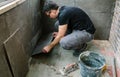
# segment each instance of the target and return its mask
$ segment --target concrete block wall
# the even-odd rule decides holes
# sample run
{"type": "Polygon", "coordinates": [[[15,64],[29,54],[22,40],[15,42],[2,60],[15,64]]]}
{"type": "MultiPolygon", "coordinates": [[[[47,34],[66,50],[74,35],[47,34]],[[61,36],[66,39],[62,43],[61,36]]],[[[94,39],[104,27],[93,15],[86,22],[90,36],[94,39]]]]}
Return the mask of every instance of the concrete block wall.
{"type": "Polygon", "coordinates": [[[116,0],[116,6],[115,4],[114,14],[112,22],[112,24],[111,28],[109,41],[110,41],[115,52],[116,66],[117,77],[119,77],[120,75],[120,0],[116,0]]]}
{"type": "Polygon", "coordinates": [[[14,8],[0,15],[0,77],[25,77],[26,74],[28,70],[28,61],[32,52],[33,49],[36,44],[36,42],[41,34],[42,29],[41,28],[42,26],[40,25],[41,13],[41,8],[42,0],[26,0],[26,1],[14,8]]]}

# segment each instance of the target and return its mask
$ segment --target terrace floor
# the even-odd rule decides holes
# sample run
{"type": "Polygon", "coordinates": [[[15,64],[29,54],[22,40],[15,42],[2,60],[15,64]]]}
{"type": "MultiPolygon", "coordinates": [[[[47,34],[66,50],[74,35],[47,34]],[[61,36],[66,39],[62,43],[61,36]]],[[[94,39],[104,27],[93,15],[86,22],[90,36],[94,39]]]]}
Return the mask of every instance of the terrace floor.
{"type": "MultiPolygon", "coordinates": [[[[31,59],[29,70],[29,71],[26,77],[81,77],[80,73],[80,69],[77,70],[67,75],[69,76],[62,76],[62,75],[58,73],[58,70],[62,68],[68,64],[70,64],[78,61],[78,57],[74,57],[72,53],[73,53],[73,50],[65,50],[58,45],[52,50],[52,52],[48,54],[40,54],[36,55],[33,57],[31,59]]],[[[107,69],[105,72],[106,73],[103,73],[101,77],[115,77],[116,73],[115,74],[114,58],[114,53],[110,44],[109,41],[105,40],[94,40],[90,42],[89,41],[86,51],[92,51],[97,52],[101,54],[105,57],[106,61],[107,69]]]]}

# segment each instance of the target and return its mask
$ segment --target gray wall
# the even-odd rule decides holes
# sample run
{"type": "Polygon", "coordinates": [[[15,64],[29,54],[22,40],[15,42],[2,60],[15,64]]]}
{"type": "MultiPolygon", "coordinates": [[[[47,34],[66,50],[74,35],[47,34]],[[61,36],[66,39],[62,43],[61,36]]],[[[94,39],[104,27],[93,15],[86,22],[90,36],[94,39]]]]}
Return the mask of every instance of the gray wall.
{"type": "MultiPolygon", "coordinates": [[[[63,5],[70,6],[74,6],[78,7],[82,9],[89,15],[93,22],[97,30],[95,34],[95,39],[108,39],[109,37],[109,36],[111,25],[112,18],[114,5],[115,0],[51,0],[54,1],[61,6],[63,5]]],[[[47,24],[46,26],[48,26],[47,24]]]]}
{"type": "Polygon", "coordinates": [[[36,42],[41,34],[42,29],[41,28],[40,22],[39,22],[41,18],[41,8],[42,2],[39,2],[43,0],[26,0],[25,2],[16,7],[1,15],[0,16],[0,77],[25,77],[26,74],[28,70],[28,61],[32,52],[33,49],[36,44],[36,42]]]}
{"type": "Polygon", "coordinates": [[[116,71],[117,77],[120,77],[120,0],[116,0],[116,4],[114,12],[113,20],[112,21],[112,25],[110,33],[110,37],[109,40],[112,46],[115,53],[115,61],[116,71]]]}

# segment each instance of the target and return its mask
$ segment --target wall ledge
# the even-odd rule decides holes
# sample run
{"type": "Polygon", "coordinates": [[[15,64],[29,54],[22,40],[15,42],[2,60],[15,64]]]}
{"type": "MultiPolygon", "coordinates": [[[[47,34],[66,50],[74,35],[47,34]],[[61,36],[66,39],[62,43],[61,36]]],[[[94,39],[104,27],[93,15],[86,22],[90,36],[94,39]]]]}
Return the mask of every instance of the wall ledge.
{"type": "Polygon", "coordinates": [[[0,15],[4,13],[17,6],[18,5],[19,5],[25,1],[27,0],[15,0],[5,5],[0,7],[0,15]]]}

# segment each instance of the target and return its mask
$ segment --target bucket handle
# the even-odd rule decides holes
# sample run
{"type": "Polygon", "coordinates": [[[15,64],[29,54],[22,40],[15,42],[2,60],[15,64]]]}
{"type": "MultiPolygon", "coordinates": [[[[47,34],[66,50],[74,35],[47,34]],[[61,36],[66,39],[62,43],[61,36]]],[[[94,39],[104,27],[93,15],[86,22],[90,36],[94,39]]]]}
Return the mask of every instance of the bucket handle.
{"type": "Polygon", "coordinates": [[[107,69],[107,65],[105,64],[101,70],[103,72],[105,72],[107,69]]]}

